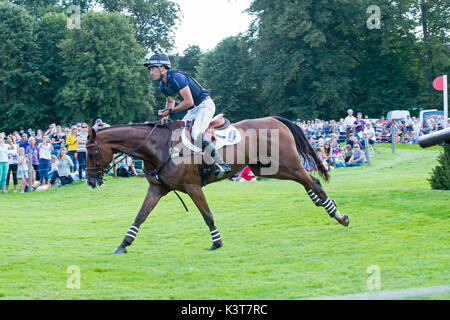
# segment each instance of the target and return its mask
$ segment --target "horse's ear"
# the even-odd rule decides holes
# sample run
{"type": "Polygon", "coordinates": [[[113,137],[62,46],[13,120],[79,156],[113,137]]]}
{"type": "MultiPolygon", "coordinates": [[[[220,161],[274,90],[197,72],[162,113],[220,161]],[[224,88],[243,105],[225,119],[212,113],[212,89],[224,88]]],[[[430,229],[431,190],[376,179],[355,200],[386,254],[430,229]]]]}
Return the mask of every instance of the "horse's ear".
{"type": "Polygon", "coordinates": [[[93,141],[95,139],[96,135],[96,131],[89,125],[88,124],[89,131],[88,136],[88,140],[93,141]]]}

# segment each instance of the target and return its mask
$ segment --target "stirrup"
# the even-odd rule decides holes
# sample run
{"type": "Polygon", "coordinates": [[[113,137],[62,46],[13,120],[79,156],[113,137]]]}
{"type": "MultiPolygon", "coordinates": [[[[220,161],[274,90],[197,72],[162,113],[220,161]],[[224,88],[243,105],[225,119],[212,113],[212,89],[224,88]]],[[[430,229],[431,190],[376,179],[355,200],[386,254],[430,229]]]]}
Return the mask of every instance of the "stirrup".
{"type": "Polygon", "coordinates": [[[225,173],[229,173],[231,170],[231,168],[225,163],[220,164],[216,163],[215,164],[217,168],[214,172],[217,178],[221,178],[225,173]]]}

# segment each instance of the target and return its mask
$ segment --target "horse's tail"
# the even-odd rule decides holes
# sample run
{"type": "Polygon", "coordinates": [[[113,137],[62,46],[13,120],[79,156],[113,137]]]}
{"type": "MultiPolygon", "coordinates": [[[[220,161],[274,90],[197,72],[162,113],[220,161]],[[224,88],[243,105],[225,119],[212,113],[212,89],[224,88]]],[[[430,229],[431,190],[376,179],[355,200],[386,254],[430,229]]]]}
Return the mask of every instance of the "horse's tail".
{"type": "Polygon", "coordinates": [[[315,165],[312,166],[317,168],[319,173],[326,181],[330,178],[327,170],[320,159],[318,157],[314,149],[309,142],[304,133],[302,129],[297,125],[293,123],[289,120],[281,117],[273,117],[276,119],[286,125],[294,136],[295,141],[298,153],[301,155],[306,163],[310,163],[312,159],[315,165]]]}

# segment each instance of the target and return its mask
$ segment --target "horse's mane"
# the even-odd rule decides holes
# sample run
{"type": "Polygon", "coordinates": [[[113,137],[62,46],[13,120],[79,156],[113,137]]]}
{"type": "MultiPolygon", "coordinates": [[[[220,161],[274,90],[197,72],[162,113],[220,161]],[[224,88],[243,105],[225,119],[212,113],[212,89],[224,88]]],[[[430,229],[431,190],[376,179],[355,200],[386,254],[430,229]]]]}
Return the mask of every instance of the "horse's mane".
{"type": "Polygon", "coordinates": [[[165,124],[161,124],[158,120],[154,122],[137,123],[123,124],[114,125],[107,127],[98,129],[97,132],[113,128],[123,127],[138,126],[151,126],[164,127],[169,128],[169,124],[163,123],[165,124]]]}

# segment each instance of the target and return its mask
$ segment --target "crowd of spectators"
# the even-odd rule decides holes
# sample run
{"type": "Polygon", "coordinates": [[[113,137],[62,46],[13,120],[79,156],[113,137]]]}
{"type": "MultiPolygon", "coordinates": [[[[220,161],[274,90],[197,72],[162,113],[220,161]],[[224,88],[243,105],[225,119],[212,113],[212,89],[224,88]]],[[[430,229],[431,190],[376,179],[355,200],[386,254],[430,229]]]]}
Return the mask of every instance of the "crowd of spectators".
{"type": "Polygon", "coordinates": [[[318,119],[312,120],[303,120],[297,119],[295,122],[303,131],[308,138],[316,153],[323,162],[326,168],[331,169],[349,166],[359,166],[364,165],[367,161],[365,152],[367,147],[373,152],[375,143],[391,143],[393,138],[396,143],[417,144],[420,136],[443,129],[444,125],[444,120],[442,116],[433,117],[429,116],[422,125],[417,117],[408,117],[397,119],[386,119],[382,117],[379,119],[372,119],[358,111],[356,118],[353,114],[353,109],[348,109],[346,118],[342,118],[338,121],[334,120],[327,121],[318,119]],[[367,140],[368,146],[365,145],[367,140]]]}
{"type": "MultiPolygon", "coordinates": [[[[54,124],[50,124],[45,131],[40,129],[15,131],[9,134],[0,131],[0,187],[3,194],[9,192],[11,177],[12,179],[13,192],[18,192],[18,186],[20,180],[20,192],[24,193],[32,188],[47,189],[53,186],[62,186],[71,183],[75,180],[85,179],[86,159],[86,144],[88,136],[88,125],[82,122],[78,122],[69,127],[54,124]]],[[[93,128],[96,130],[109,126],[100,119],[97,119],[93,128]]]]}

